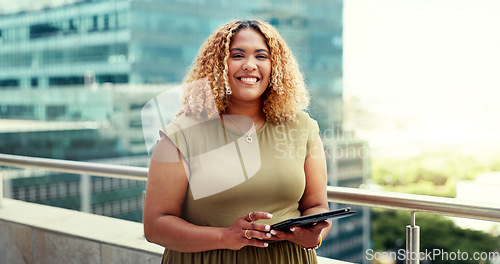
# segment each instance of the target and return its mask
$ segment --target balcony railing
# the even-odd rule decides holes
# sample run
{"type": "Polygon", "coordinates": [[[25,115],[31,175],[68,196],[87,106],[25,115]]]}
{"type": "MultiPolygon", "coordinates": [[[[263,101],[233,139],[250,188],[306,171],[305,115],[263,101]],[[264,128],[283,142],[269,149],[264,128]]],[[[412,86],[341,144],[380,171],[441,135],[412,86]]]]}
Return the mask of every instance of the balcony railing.
{"type": "MultiPolygon", "coordinates": [[[[350,188],[327,186],[328,200],[332,202],[350,204],[364,206],[407,211],[411,212],[411,225],[407,226],[407,253],[415,252],[419,252],[419,230],[415,222],[415,213],[427,213],[458,217],[493,221],[500,222],[500,204],[488,203],[483,203],[440,197],[421,195],[397,193],[350,188]]],[[[24,168],[34,168],[69,173],[139,180],[145,181],[147,178],[148,169],[144,168],[75,161],[69,161],[0,154],[0,165],[24,168]]],[[[407,263],[419,263],[419,259],[407,259],[407,263]]],[[[0,207],[2,196],[0,193],[0,207]]]]}

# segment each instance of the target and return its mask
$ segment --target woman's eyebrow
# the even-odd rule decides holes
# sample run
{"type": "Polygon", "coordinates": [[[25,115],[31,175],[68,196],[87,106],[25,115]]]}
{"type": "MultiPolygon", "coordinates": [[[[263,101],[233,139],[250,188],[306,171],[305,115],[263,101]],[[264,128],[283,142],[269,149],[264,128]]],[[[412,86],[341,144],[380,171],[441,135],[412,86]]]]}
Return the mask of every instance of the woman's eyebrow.
{"type": "MultiPolygon", "coordinates": [[[[229,51],[231,52],[236,51],[242,52],[246,52],[247,51],[241,48],[233,48],[229,51]]],[[[268,53],[270,52],[266,49],[258,49],[254,51],[258,53],[260,52],[264,52],[268,53]]]]}
{"type": "Polygon", "coordinates": [[[244,49],[238,48],[234,48],[229,51],[231,52],[235,51],[246,52],[244,49]]]}

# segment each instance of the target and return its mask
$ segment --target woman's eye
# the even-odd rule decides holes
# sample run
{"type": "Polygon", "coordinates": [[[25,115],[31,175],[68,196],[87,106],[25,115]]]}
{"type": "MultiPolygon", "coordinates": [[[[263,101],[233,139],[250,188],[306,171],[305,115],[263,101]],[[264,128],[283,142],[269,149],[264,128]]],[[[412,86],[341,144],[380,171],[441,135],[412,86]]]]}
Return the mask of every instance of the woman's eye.
{"type": "Polygon", "coordinates": [[[257,55],[256,58],[262,59],[266,59],[269,57],[266,55],[257,55]]]}
{"type": "Polygon", "coordinates": [[[239,54],[235,54],[230,57],[234,58],[243,58],[243,55],[239,54]]]}

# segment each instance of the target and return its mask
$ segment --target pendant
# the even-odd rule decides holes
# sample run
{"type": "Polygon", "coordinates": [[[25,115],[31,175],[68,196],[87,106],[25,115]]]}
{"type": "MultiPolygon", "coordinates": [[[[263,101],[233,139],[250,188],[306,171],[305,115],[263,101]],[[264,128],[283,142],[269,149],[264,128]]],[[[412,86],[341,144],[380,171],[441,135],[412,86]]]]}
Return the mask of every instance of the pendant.
{"type": "Polygon", "coordinates": [[[253,142],[253,138],[249,136],[247,136],[245,140],[246,140],[247,143],[252,143],[253,142]]]}

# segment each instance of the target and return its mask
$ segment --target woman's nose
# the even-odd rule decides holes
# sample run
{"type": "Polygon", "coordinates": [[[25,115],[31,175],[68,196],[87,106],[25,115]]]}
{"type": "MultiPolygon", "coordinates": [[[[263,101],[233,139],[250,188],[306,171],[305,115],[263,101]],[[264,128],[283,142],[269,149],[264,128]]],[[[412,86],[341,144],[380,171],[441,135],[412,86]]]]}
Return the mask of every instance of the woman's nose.
{"type": "Polygon", "coordinates": [[[245,62],[242,67],[243,70],[248,71],[256,70],[257,69],[257,65],[255,59],[253,58],[248,58],[245,62]]]}

